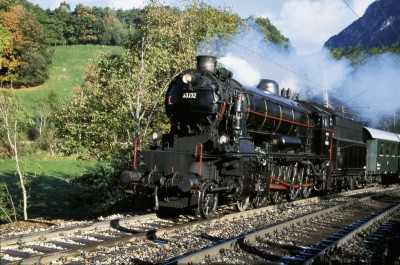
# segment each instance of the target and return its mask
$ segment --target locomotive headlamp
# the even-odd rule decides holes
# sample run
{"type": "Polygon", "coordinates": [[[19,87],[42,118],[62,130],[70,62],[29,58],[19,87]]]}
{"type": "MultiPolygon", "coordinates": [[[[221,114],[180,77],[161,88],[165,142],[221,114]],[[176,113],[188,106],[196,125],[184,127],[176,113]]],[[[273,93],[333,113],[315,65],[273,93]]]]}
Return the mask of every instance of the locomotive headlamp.
{"type": "Polygon", "coordinates": [[[161,140],[162,136],[162,134],[160,132],[156,131],[154,131],[151,135],[151,140],[156,141],[157,141],[161,140]]]}
{"type": "Polygon", "coordinates": [[[188,73],[187,73],[183,75],[182,80],[185,84],[192,83],[194,80],[194,76],[192,74],[188,73]]]}
{"type": "Polygon", "coordinates": [[[228,136],[223,134],[219,137],[218,142],[218,144],[223,145],[225,145],[230,142],[228,141],[230,140],[228,136]]]}

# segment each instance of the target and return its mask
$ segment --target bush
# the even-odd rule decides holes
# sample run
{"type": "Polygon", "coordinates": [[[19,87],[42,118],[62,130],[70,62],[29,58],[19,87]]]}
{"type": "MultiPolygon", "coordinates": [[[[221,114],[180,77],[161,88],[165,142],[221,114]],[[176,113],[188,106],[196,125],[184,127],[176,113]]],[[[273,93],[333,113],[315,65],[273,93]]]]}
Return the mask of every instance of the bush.
{"type": "Polygon", "coordinates": [[[9,191],[7,184],[3,182],[0,182],[0,205],[1,209],[0,214],[0,221],[1,223],[5,223],[12,222],[18,220],[21,216],[21,207],[17,207],[14,203],[13,199],[9,191]]]}
{"type": "Polygon", "coordinates": [[[39,131],[37,127],[33,124],[29,124],[26,131],[27,136],[30,141],[34,141],[37,140],[37,139],[39,135],[39,131]]]}
{"type": "Polygon", "coordinates": [[[35,86],[43,83],[49,76],[49,66],[51,62],[51,59],[48,53],[44,50],[42,51],[29,51],[23,54],[21,60],[24,66],[20,73],[20,77],[17,81],[18,85],[31,86],[35,86]]]}

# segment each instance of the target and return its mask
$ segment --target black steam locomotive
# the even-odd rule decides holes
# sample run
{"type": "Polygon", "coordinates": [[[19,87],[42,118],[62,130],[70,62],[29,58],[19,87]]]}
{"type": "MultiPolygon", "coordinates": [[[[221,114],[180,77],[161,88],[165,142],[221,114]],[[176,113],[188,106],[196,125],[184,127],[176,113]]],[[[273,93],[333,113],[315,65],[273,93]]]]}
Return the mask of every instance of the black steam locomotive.
{"type": "Polygon", "coordinates": [[[166,113],[171,123],[170,133],[162,135],[156,131],[152,135],[153,144],[148,151],[141,151],[141,140],[136,138],[135,145],[133,171],[124,171],[122,175],[123,182],[130,186],[125,192],[133,193],[140,188],[155,196],[155,209],[166,207],[193,210],[195,215],[207,218],[212,217],[219,204],[234,204],[239,212],[244,210],[252,204],[254,208],[264,206],[267,202],[280,203],[285,196],[290,202],[300,196],[306,198],[310,196],[312,190],[339,190],[345,188],[353,188],[356,183],[365,180],[366,148],[362,125],[357,122],[340,117],[335,112],[316,103],[292,99],[290,90],[279,90],[277,82],[270,80],[262,80],[257,87],[244,87],[232,77],[232,72],[224,68],[216,68],[216,58],[209,56],[197,56],[197,68],[184,71],[171,84],[165,98],[166,113]]]}

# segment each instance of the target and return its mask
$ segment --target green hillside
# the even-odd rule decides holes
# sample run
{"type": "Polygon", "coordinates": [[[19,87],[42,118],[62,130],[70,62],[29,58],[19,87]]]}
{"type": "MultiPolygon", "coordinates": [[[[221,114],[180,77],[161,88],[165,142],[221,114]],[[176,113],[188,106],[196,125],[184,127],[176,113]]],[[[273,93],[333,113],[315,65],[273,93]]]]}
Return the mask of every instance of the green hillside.
{"type": "MultiPolygon", "coordinates": [[[[77,160],[76,156],[70,157],[65,157],[61,155],[51,155],[47,152],[43,151],[39,151],[40,147],[33,144],[20,144],[19,147],[21,152],[20,163],[21,169],[27,180],[26,186],[29,191],[28,207],[28,213],[30,218],[39,217],[51,218],[63,216],[71,211],[64,197],[72,191],[77,189],[77,186],[68,182],[67,178],[79,175],[87,169],[94,169],[97,165],[96,160],[88,161],[77,160]]],[[[48,48],[52,53],[52,63],[50,71],[50,78],[42,85],[30,88],[16,89],[15,92],[20,99],[22,108],[24,111],[22,122],[26,124],[36,116],[38,112],[40,103],[46,101],[50,93],[54,92],[57,98],[62,102],[72,97],[74,88],[82,83],[85,73],[86,66],[102,52],[115,51],[117,52],[122,51],[122,47],[111,47],[96,45],[82,45],[78,46],[61,46],[48,48]]],[[[0,156],[0,183],[6,183],[15,203],[20,206],[21,196],[14,161],[10,158],[4,158],[4,156],[0,156]]],[[[4,206],[6,196],[0,196],[0,205],[4,206]]],[[[0,214],[2,221],[8,221],[4,217],[0,214]]],[[[2,188],[0,192],[6,192],[2,188]]]]}
{"type": "Polygon", "coordinates": [[[50,68],[50,77],[44,84],[36,87],[19,89],[15,91],[21,100],[21,104],[24,110],[25,116],[24,120],[29,119],[35,116],[38,109],[38,104],[46,100],[52,90],[62,102],[71,97],[74,88],[82,83],[84,76],[86,67],[89,63],[89,61],[95,59],[101,52],[117,51],[115,52],[122,51],[122,47],[94,45],[77,45],[75,46],[60,46],[48,48],[52,54],[52,64],[50,68]]]}

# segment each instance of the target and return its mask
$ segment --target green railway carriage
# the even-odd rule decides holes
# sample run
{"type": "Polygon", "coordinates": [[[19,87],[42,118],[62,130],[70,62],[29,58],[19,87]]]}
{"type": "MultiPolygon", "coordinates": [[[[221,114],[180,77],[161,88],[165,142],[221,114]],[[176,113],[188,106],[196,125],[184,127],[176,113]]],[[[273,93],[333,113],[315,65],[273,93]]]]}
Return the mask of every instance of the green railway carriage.
{"type": "Polygon", "coordinates": [[[367,148],[367,161],[366,170],[368,175],[392,175],[398,177],[399,173],[400,159],[400,138],[398,134],[388,132],[371,128],[363,127],[365,133],[367,148]]]}

